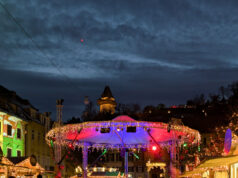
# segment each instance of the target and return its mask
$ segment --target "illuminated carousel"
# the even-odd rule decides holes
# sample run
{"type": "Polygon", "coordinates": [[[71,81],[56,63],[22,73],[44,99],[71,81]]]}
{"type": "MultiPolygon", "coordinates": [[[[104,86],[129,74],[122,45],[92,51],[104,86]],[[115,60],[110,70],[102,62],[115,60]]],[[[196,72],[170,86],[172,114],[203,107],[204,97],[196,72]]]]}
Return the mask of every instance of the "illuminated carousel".
{"type": "Polygon", "coordinates": [[[176,156],[176,147],[181,146],[184,142],[194,144],[199,144],[200,139],[200,135],[198,131],[194,130],[182,125],[170,124],[163,123],[159,122],[155,122],[137,121],[127,116],[123,115],[117,117],[110,121],[87,122],[76,124],[70,124],[57,128],[50,130],[46,136],[47,143],[50,145],[54,142],[54,145],[69,146],[75,148],[82,148],[83,156],[83,177],[87,178],[88,154],[88,148],[94,148],[103,150],[106,149],[115,149],[119,150],[123,152],[125,163],[124,177],[128,178],[128,152],[133,149],[145,149],[150,148],[154,145],[160,147],[165,147],[169,148],[170,152],[170,175],[172,178],[176,176],[172,169],[176,156]],[[57,135],[59,128],[61,132],[61,140],[57,140],[57,135]]]}

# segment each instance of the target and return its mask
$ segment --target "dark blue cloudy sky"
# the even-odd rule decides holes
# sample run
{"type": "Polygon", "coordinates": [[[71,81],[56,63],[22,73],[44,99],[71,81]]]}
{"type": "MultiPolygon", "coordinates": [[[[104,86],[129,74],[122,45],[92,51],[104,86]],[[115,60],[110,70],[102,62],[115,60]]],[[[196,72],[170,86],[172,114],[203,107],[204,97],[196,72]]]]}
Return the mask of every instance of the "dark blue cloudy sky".
{"type": "Polygon", "coordinates": [[[169,105],[185,103],[187,99],[191,98],[198,94],[203,93],[207,94],[216,92],[221,85],[226,85],[237,80],[238,72],[238,1],[212,0],[143,0],[139,1],[133,0],[50,0],[0,0],[3,5],[15,18],[32,38],[39,48],[37,48],[31,40],[9,16],[2,6],[0,6],[0,84],[11,90],[15,90],[19,95],[30,100],[33,105],[41,111],[55,111],[55,99],[60,98],[65,98],[64,120],[76,115],[80,115],[83,108],[84,96],[88,95],[94,103],[102,92],[105,85],[109,85],[117,101],[123,103],[138,103],[143,106],[149,104],[155,105],[162,103],[169,105]]]}

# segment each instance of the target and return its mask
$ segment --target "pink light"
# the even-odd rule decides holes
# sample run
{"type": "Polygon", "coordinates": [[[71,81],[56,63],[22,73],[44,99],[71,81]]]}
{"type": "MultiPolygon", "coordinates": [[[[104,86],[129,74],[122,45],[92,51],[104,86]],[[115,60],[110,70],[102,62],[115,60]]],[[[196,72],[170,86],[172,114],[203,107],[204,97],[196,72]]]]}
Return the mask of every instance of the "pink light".
{"type": "Polygon", "coordinates": [[[73,149],[73,146],[71,142],[68,146],[70,149],[73,149]]]}
{"type": "Polygon", "coordinates": [[[155,151],[157,150],[157,147],[156,146],[152,146],[152,150],[155,151]]]}
{"type": "Polygon", "coordinates": [[[84,42],[84,39],[80,39],[81,42],[84,42]]]}

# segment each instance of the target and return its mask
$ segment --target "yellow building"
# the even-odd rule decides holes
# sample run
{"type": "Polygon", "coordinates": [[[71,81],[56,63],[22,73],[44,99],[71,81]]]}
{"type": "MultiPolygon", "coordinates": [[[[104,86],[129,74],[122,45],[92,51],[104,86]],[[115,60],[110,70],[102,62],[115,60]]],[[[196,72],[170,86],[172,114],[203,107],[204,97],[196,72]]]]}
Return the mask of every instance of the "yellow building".
{"type": "Polygon", "coordinates": [[[54,171],[54,164],[51,153],[50,147],[46,144],[45,137],[46,133],[50,130],[50,126],[51,122],[49,113],[39,114],[35,109],[31,108],[29,108],[29,110],[31,114],[37,116],[32,120],[28,121],[27,125],[26,126],[26,136],[25,140],[26,148],[25,152],[28,157],[32,155],[35,155],[39,164],[46,170],[54,171]]]}
{"type": "Polygon", "coordinates": [[[117,103],[115,101],[115,99],[112,94],[110,89],[109,86],[106,86],[101,96],[101,98],[97,100],[97,103],[100,107],[100,112],[108,112],[112,114],[116,113],[115,112],[115,110],[117,103]]]}

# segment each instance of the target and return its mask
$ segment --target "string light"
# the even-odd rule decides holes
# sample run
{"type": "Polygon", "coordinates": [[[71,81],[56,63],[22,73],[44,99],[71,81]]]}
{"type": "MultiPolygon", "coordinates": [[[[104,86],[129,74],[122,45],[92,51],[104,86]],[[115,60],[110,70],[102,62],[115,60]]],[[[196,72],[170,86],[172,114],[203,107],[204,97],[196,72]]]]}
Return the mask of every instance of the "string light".
{"type": "MultiPolygon", "coordinates": [[[[54,144],[68,145],[70,142],[66,137],[68,133],[76,134],[78,130],[83,129],[92,128],[96,128],[96,130],[100,130],[100,128],[107,128],[105,127],[115,128],[118,132],[118,128],[129,127],[138,127],[146,129],[158,129],[167,130],[168,124],[159,122],[134,121],[128,121],[124,122],[120,121],[116,121],[110,120],[112,121],[105,121],[87,122],[76,124],[69,124],[61,127],[61,128],[55,128],[49,131],[46,136],[46,142],[50,145],[51,140],[55,140],[55,135],[57,134],[59,129],[61,130],[62,136],[63,134],[62,140],[57,143],[57,141],[54,141],[54,144]]],[[[201,139],[198,131],[182,125],[172,125],[170,126],[170,130],[175,132],[179,135],[183,135],[187,134],[187,138],[190,139],[191,137],[192,144],[197,143],[201,139]]],[[[114,148],[118,149],[122,147],[119,145],[107,144],[105,147],[105,144],[92,144],[91,147],[100,148],[114,148]]],[[[129,144],[124,146],[131,148],[148,148],[147,144],[129,144]]],[[[74,149],[76,146],[81,148],[83,147],[82,143],[76,142],[73,145],[74,149]]],[[[167,141],[159,143],[161,146],[168,147],[168,141],[167,141]]]]}

